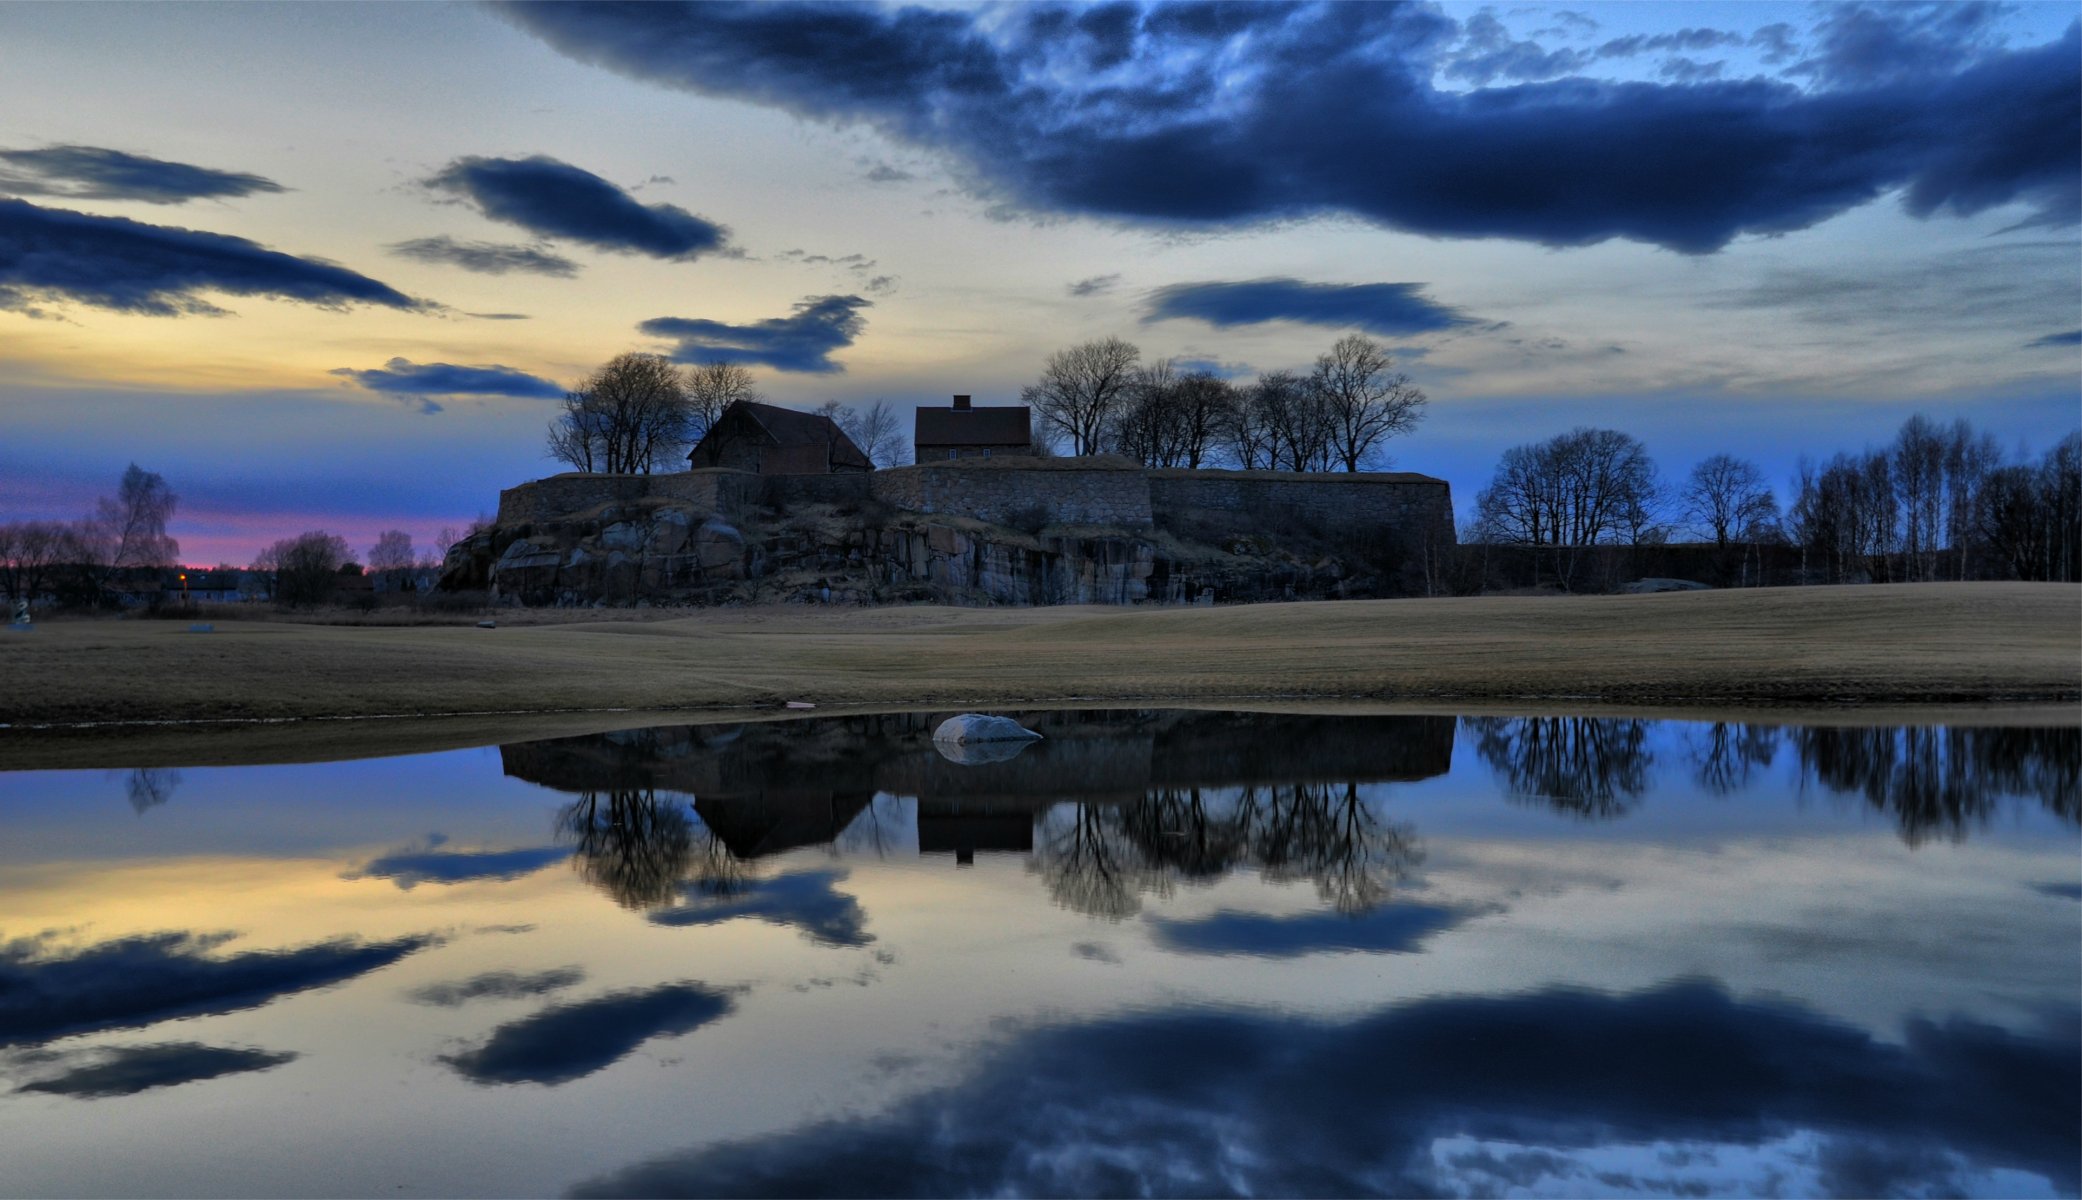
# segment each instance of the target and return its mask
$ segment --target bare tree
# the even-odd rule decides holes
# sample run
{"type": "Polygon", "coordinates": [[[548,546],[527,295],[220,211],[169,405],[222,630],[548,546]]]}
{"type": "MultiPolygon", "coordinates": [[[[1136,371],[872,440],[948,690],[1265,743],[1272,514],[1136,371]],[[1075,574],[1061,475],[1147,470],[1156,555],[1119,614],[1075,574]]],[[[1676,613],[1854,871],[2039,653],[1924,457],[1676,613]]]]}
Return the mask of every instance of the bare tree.
{"type": "Polygon", "coordinates": [[[875,400],[864,409],[847,406],[836,400],[828,401],[816,411],[832,420],[837,427],[847,435],[876,468],[895,465],[904,452],[904,444],[899,419],[893,407],[886,400],[875,400]]]}
{"type": "Polygon", "coordinates": [[[35,603],[52,589],[57,572],[72,544],[64,525],[54,522],[29,521],[0,525],[0,589],[9,599],[35,603]]]}
{"type": "Polygon", "coordinates": [[[1382,440],[1411,431],[1421,419],[1428,398],[1410,382],[1407,375],[1393,371],[1394,361],[1384,345],[1359,333],[1340,338],[1329,352],[1318,358],[1309,380],[1310,389],[1320,395],[1328,427],[1330,455],[1348,472],[1354,472],[1375,455],[1382,440]]]}
{"type": "Polygon", "coordinates": [[[401,529],[382,532],[368,554],[368,569],[374,573],[408,570],[415,566],[416,556],[410,535],[401,529]]]}
{"type": "Polygon", "coordinates": [[[1074,455],[1099,453],[1112,416],[1130,392],[1141,353],[1137,347],[1114,336],[1075,345],[1052,354],[1045,363],[1039,382],[1022,389],[1022,400],[1041,416],[1045,427],[1070,439],[1074,455]]]}
{"type": "Polygon", "coordinates": [[[1725,549],[1735,540],[1754,540],[1760,531],[1777,522],[1778,503],[1761,469],[1751,461],[1717,453],[1696,464],[1678,497],[1685,515],[1712,538],[1717,547],[1725,549]]]}
{"type": "Polygon", "coordinates": [[[1580,428],[1540,443],[1515,447],[1505,453],[1489,486],[1477,498],[1477,512],[1486,537],[1503,542],[1551,549],[1556,577],[1566,588],[1573,580],[1578,550],[1588,546],[1642,541],[1653,527],[1657,486],[1655,466],[1639,440],[1618,431],[1580,428]]]}
{"type": "Polygon", "coordinates": [[[115,568],[171,566],[179,562],[179,543],[166,533],[166,526],[179,501],[162,476],[131,463],[121,478],[116,497],[101,497],[90,520],[97,540],[107,545],[108,565],[115,568]]]}
{"type": "Polygon", "coordinates": [[[330,600],[341,569],[350,559],[349,547],[343,537],[321,531],[308,531],[296,537],[281,539],[263,551],[254,564],[255,571],[272,571],[275,579],[274,594],[278,602],[300,607],[313,606],[330,600]]]}
{"type": "Polygon", "coordinates": [[[690,408],[690,416],[686,437],[689,445],[698,443],[730,404],[741,401],[754,402],[760,399],[751,371],[741,365],[725,362],[709,362],[695,365],[686,369],[684,377],[690,408]]]}
{"type": "Polygon", "coordinates": [[[1122,400],[1110,417],[1104,439],[1112,449],[1149,467],[1178,466],[1181,453],[1181,423],[1178,408],[1178,377],[1170,360],[1158,360],[1134,370],[1122,400]]]}
{"type": "Polygon", "coordinates": [[[1909,418],[1900,429],[1893,449],[1890,474],[1902,520],[1902,548],[1905,558],[1904,565],[1910,579],[1933,579],[1936,574],[1943,526],[1942,509],[1945,493],[1946,438],[1934,423],[1919,413],[1909,418]]]}
{"type": "Polygon", "coordinates": [[[1240,414],[1231,440],[1241,463],[1252,464],[1262,455],[1264,468],[1275,470],[1311,471],[1327,469],[1331,460],[1331,434],[1324,394],[1309,386],[1306,381],[1288,371],[1272,371],[1260,376],[1242,397],[1240,414]],[[1255,435],[1255,446],[1245,444],[1246,428],[1255,435]]]}
{"type": "Polygon", "coordinates": [[[681,371],[662,357],[628,352],[609,361],[564,399],[564,410],[551,422],[547,438],[548,455],[581,471],[614,474],[647,474],[687,446],[695,420],[695,404],[681,371]]]}

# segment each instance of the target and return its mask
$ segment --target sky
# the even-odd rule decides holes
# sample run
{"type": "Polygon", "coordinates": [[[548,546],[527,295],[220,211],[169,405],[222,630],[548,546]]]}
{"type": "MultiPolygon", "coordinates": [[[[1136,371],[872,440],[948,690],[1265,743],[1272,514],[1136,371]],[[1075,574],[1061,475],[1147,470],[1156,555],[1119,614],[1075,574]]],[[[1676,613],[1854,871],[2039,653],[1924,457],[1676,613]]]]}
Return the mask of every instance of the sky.
{"type": "Polygon", "coordinates": [[[273,539],[322,527],[365,549],[381,529],[404,528],[420,544],[495,507],[498,489],[555,472],[541,435],[564,390],[625,350],[746,364],[768,400],[789,405],[1014,401],[1054,349],[1106,335],[1238,378],[1308,364],[1346,332],[1379,337],[1431,399],[1423,424],[1388,448],[1393,467],[1445,477],[1465,511],[1506,448],[1588,424],[1634,433],[1672,479],[1721,450],[1756,459],[1782,486],[1799,457],[1883,443],[1910,413],[1971,420],[2014,454],[2036,453],[2082,424],[2082,9],[2074,4],[1628,3],[1534,5],[361,5],[0,5],[0,520],[78,517],[134,462],[163,475],[182,499],[172,531],[189,563],[245,562],[273,539]]]}

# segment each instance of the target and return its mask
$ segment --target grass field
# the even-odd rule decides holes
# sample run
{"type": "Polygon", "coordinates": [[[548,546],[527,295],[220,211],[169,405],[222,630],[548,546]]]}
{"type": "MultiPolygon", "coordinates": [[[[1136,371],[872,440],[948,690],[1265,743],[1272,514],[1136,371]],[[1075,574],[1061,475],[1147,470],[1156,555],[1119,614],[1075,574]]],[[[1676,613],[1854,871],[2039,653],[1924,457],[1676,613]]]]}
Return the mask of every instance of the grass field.
{"type": "Polygon", "coordinates": [[[1268,605],[1205,609],[712,609],[679,619],[530,625],[486,630],[471,626],[363,627],[239,621],[196,634],[177,621],[50,622],[33,632],[0,634],[0,723],[29,724],[772,706],[791,699],[827,706],[989,704],[1133,699],[1202,702],[1256,698],[1566,701],[1630,704],[1938,703],[2071,700],[2082,694],[2082,589],[2072,585],[1935,584],[1578,597],[1509,597],[1268,605]]]}

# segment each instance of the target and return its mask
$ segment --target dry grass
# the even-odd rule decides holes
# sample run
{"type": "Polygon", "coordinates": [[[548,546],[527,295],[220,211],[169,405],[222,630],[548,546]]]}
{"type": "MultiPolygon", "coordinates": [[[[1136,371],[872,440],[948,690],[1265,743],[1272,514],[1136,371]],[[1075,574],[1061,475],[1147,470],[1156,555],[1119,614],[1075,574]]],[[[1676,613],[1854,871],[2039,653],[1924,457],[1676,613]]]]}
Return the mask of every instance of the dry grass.
{"type": "Polygon", "coordinates": [[[935,705],[1127,699],[1191,702],[1276,697],[1599,702],[1644,705],[1699,703],[1937,703],[2073,699],[2082,693],[2082,588],[2068,585],[1971,584],[1735,591],[1640,596],[1363,601],[1202,609],[719,609],[669,620],[584,622],[513,627],[334,627],[252,621],[198,634],[169,622],[66,622],[0,638],[0,722],[22,724],[770,706],[793,698],[831,705],[935,705]]]}
{"type": "Polygon", "coordinates": [[[198,635],[173,622],[71,621],[0,639],[0,769],[285,761],[418,751],[690,719],[689,709],[732,720],[790,699],[814,700],[820,712],[867,708],[999,707],[1122,701],[1198,706],[1605,712],[1897,722],[1924,719],[2075,722],[2082,689],[2082,588],[2063,585],[1965,584],[1585,597],[1508,597],[1274,605],[1211,609],[738,609],[636,620],[586,618],[499,628],[317,625],[247,621],[198,635]]]}

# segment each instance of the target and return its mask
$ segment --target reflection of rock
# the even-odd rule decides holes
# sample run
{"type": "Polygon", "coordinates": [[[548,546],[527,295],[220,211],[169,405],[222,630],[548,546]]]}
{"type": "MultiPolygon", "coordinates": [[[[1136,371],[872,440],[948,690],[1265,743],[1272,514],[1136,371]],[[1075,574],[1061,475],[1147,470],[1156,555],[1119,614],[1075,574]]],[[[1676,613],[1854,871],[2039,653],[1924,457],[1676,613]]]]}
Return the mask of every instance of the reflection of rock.
{"type": "MultiPolygon", "coordinates": [[[[943,747],[949,743],[960,744],[1016,742],[1020,743],[1041,740],[1041,735],[1006,717],[992,715],[969,713],[948,718],[935,729],[933,739],[937,747],[943,747]]],[[[999,759],[984,759],[983,761],[1002,761],[999,759]]]]}
{"type": "Polygon", "coordinates": [[[1005,740],[974,742],[947,741],[936,738],[933,747],[943,759],[966,767],[1006,762],[1018,756],[1032,744],[1032,740],[1005,740]]]}

